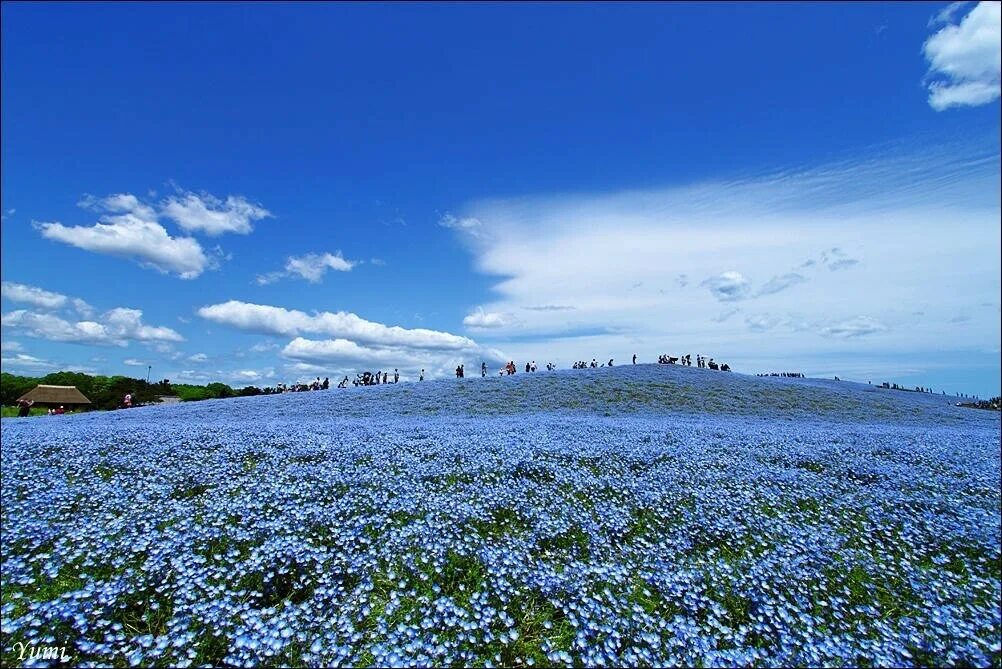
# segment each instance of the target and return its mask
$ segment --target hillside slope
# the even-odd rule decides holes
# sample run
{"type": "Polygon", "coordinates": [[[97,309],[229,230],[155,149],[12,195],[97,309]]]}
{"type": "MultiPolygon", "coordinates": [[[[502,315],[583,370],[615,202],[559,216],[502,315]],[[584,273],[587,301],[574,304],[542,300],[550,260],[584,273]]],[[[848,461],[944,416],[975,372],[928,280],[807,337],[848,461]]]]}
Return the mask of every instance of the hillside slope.
{"type": "Polygon", "coordinates": [[[698,369],[639,366],[485,379],[475,378],[232,399],[0,422],[2,628],[9,647],[54,633],[76,663],[116,664],[515,665],[889,666],[944,665],[999,666],[1002,586],[999,414],[955,407],[949,398],[817,380],[745,377],[698,369]]]}

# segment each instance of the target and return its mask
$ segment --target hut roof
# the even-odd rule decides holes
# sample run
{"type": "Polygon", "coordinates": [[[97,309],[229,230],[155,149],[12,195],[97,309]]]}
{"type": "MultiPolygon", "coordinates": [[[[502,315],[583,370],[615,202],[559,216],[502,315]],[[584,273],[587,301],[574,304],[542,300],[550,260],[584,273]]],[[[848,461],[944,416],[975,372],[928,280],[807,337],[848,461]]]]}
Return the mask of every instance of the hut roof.
{"type": "Polygon", "coordinates": [[[18,400],[32,400],[36,403],[70,405],[91,404],[91,401],[85,396],[74,386],[37,385],[36,388],[21,396],[18,400]]]}

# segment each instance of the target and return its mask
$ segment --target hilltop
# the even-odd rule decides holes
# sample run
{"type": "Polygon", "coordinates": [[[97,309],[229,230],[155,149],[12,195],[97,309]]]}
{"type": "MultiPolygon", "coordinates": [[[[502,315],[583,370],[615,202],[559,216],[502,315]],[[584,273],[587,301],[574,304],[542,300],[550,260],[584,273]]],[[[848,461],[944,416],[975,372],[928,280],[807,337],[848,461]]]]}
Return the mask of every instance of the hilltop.
{"type": "Polygon", "coordinates": [[[300,410],[309,415],[319,411],[338,417],[405,418],[409,416],[509,416],[538,413],[645,417],[691,415],[756,417],[778,420],[822,420],[869,422],[915,421],[954,424],[986,419],[956,405],[956,397],[896,390],[854,382],[812,378],[761,377],[672,365],[641,364],[608,368],[544,371],[504,376],[453,378],[299,393],[226,399],[223,403],[211,400],[199,407],[146,408],[142,411],[164,411],[172,415],[213,418],[216,412],[242,411],[230,403],[241,403],[283,415],[300,410]]]}

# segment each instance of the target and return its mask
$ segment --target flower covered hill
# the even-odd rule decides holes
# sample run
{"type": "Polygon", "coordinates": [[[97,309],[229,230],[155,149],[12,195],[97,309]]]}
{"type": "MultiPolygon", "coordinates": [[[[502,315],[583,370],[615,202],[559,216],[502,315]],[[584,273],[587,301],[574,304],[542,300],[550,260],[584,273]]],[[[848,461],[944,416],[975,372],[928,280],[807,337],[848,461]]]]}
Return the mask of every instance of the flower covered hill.
{"type": "Polygon", "coordinates": [[[1000,664],[1000,426],[998,414],[954,407],[954,398],[812,379],[760,378],[688,368],[640,366],[460,379],[244,398],[2,423],[2,620],[4,664],[28,663],[9,652],[15,642],[63,646],[77,664],[110,664],[569,665],[573,664],[840,665],[1000,664]]]}

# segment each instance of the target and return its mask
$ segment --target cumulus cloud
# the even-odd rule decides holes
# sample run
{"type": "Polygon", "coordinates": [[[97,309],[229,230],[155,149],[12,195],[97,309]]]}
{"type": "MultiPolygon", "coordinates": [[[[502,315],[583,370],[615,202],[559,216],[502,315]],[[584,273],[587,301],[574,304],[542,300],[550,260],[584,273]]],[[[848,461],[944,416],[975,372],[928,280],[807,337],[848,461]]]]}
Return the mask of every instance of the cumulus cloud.
{"type": "MultiPolygon", "coordinates": [[[[499,351],[479,345],[472,339],[439,331],[424,329],[408,329],[367,321],[352,313],[315,312],[311,314],[279,307],[231,301],[203,307],[197,313],[206,320],[245,331],[292,338],[281,351],[280,355],[298,365],[311,367],[295,367],[293,371],[314,371],[318,373],[349,373],[360,368],[391,367],[413,372],[424,369],[428,378],[444,374],[461,362],[485,361],[498,362],[505,358],[499,351]],[[320,335],[327,338],[307,337],[303,335],[320,335]]],[[[270,345],[258,344],[251,348],[255,353],[270,350],[270,345]]]]}
{"type": "Polygon", "coordinates": [[[68,301],[67,296],[32,286],[8,281],[3,281],[0,285],[0,296],[11,301],[25,303],[38,307],[48,309],[59,309],[66,305],[68,301]]]}
{"type": "Polygon", "coordinates": [[[169,328],[145,325],[141,320],[142,312],[136,309],[116,308],[103,313],[101,322],[89,321],[70,321],[52,313],[41,313],[24,310],[17,310],[1,315],[0,325],[22,332],[28,336],[54,341],[84,344],[127,346],[129,341],[152,342],[183,341],[183,336],[169,328]]]}
{"type": "Polygon", "coordinates": [[[252,222],[272,216],[271,212],[261,206],[250,203],[247,199],[241,196],[228,196],[225,201],[206,193],[199,195],[189,192],[182,192],[181,194],[169,197],[161,204],[162,215],[174,221],[179,227],[190,233],[198,232],[211,236],[218,236],[226,233],[249,234],[253,229],[252,222]]]}
{"type": "Polygon", "coordinates": [[[777,293],[795,285],[805,282],[807,279],[799,273],[788,273],[783,275],[774,276],[758,290],[757,295],[767,295],[777,293]]]}
{"type": "Polygon", "coordinates": [[[123,360],[123,364],[130,366],[146,366],[147,364],[146,362],[136,359],[132,358],[128,358],[123,360]]]}
{"type": "Polygon", "coordinates": [[[23,346],[18,342],[10,340],[4,340],[0,342],[0,351],[6,352],[17,351],[23,351],[23,346]]]}
{"type": "Polygon", "coordinates": [[[751,288],[751,282],[738,271],[727,271],[703,281],[701,285],[706,286],[719,301],[735,301],[743,299],[749,295],[751,288]]]}
{"type": "Polygon", "coordinates": [[[999,98],[1002,87],[1002,36],[1002,3],[982,0],[955,24],[953,20],[967,8],[967,3],[953,3],[938,14],[934,23],[947,24],[928,38],[922,48],[929,67],[926,77],[930,106],[939,111],[958,106],[976,106],[986,104],[999,98]]]}
{"type": "Polygon", "coordinates": [[[850,338],[859,337],[879,332],[887,331],[887,327],[881,323],[869,317],[862,316],[832,324],[822,328],[821,333],[826,336],[840,338],[850,338]]]}
{"type": "Polygon", "coordinates": [[[87,194],[78,204],[82,208],[99,213],[99,222],[91,226],[67,226],[59,222],[32,222],[44,237],[88,251],[130,259],[145,267],[176,275],[183,279],[193,279],[207,270],[217,267],[219,259],[229,259],[229,255],[218,247],[209,256],[197,240],[190,236],[172,237],[160,222],[161,217],[173,220],[183,231],[214,236],[229,232],[244,234],[251,232],[253,221],[272,216],[267,210],[239,196],[228,196],[225,201],[208,194],[196,195],[192,193],[183,192],[164,200],[158,208],[129,193],[114,194],[101,199],[87,194]]]}
{"type": "Polygon", "coordinates": [[[482,308],[478,307],[475,311],[467,315],[463,320],[464,325],[471,328],[482,329],[488,329],[508,327],[516,323],[514,315],[509,313],[487,312],[482,308]]]}
{"type": "Polygon", "coordinates": [[[346,272],[351,270],[360,262],[344,259],[339,249],[335,254],[327,253],[309,253],[299,257],[293,256],[288,257],[283,271],[272,272],[258,276],[256,280],[259,285],[266,285],[277,281],[285,277],[298,277],[313,283],[319,283],[328,270],[346,272]]]}
{"type": "Polygon", "coordinates": [[[192,362],[200,363],[208,361],[208,356],[203,353],[195,353],[197,354],[190,355],[187,359],[192,362]]]}
{"type": "Polygon", "coordinates": [[[119,194],[100,199],[87,196],[80,204],[82,207],[103,212],[98,223],[92,226],[66,226],[58,222],[34,222],[35,226],[45,238],[74,246],[81,249],[134,260],[142,266],[152,268],[163,273],[174,273],[185,280],[195,278],[212,265],[199,243],[188,237],[172,238],[159,222],[153,208],[129,194],[119,194]]]}
{"type": "Polygon", "coordinates": [[[209,321],[247,331],[282,336],[296,336],[306,333],[327,335],[336,338],[344,338],[364,345],[387,346],[442,350],[463,350],[477,347],[475,342],[469,338],[427,329],[409,329],[368,321],[352,313],[344,312],[316,312],[311,315],[301,311],[231,300],[227,302],[203,307],[197,311],[200,316],[209,321]]]}
{"type": "Polygon", "coordinates": [[[402,361],[407,359],[407,355],[398,349],[380,349],[361,346],[347,339],[313,340],[297,337],[284,347],[282,355],[290,359],[315,363],[400,365],[402,361]]]}

